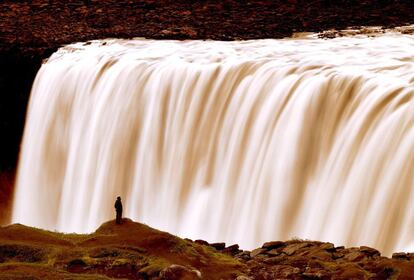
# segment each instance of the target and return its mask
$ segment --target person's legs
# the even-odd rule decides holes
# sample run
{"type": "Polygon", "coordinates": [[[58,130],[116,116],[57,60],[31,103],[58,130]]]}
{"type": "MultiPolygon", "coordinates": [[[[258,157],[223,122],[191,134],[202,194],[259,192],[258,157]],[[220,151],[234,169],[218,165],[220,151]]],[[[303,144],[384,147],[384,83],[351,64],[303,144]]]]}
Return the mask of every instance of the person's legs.
{"type": "Polygon", "coordinates": [[[122,214],[118,211],[116,213],[116,223],[119,224],[121,223],[121,218],[122,214]]]}

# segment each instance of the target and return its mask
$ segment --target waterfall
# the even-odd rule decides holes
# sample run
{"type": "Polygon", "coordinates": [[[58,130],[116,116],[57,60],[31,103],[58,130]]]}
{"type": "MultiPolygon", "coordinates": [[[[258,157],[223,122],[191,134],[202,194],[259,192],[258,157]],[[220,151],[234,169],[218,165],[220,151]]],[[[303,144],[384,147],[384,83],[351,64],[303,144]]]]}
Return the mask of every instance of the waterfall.
{"type": "Polygon", "coordinates": [[[73,44],[62,48],[43,64],[33,85],[21,153],[13,210],[13,222],[66,232],[91,232],[103,222],[115,217],[113,205],[118,194],[123,199],[125,216],[184,237],[239,243],[244,250],[259,247],[264,241],[289,239],[294,237],[333,242],[337,245],[376,247],[386,254],[399,250],[414,250],[414,36],[390,34],[373,37],[359,36],[325,40],[312,36],[294,39],[238,41],[234,42],[198,41],[117,40],[113,39],[73,44]]]}

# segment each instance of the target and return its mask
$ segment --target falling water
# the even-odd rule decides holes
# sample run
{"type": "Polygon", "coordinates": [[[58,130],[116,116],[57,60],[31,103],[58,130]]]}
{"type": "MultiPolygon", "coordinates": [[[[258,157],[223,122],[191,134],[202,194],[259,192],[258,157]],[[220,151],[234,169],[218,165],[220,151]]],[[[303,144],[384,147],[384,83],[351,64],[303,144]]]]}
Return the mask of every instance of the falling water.
{"type": "Polygon", "coordinates": [[[376,247],[386,254],[396,250],[414,250],[414,36],[387,34],[372,38],[362,36],[322,40],[311,36],[299,39],[246,41],[238,42],[194,41],[110,40],[74,44],[60,49],[40,69],[33,87],[24,137],[13,211],[13,221],[44,228],[68,232],[91,232],[103,221],[114,218],[113,202],[118,195],[123,197],[126,216],[181,236],[236,243],[247,249],[259,246],[263,241],[288,239],[294,237],[334,242],[338,245],[367,245],[376,247]]]}

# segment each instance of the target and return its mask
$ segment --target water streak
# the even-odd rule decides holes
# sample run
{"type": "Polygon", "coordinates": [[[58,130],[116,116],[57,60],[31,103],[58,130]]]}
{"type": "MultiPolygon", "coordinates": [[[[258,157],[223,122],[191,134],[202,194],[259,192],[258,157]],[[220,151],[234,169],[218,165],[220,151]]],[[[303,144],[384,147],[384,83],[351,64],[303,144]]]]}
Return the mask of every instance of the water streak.
{"type": "Polygon", "coordinates": [[[182,236],[237,243],[247,249],[259,246],[262,242],[297,237],[334,242],[339,245],[371,245],[387,254],[396,250],[414,250],[414,194],[413,190],[414,142],[414,36],[387,34],[376,38],[358,37],[325,40],[313,38],[232,42],[197,41],[108,40],[68,46],[59,50],[40,69],[33,87],[21,155],[12,221],[67,232],[91,232],[103,221],[114,218],[113,202],[118,195],[123,196],[126,216],[182,236]]]}

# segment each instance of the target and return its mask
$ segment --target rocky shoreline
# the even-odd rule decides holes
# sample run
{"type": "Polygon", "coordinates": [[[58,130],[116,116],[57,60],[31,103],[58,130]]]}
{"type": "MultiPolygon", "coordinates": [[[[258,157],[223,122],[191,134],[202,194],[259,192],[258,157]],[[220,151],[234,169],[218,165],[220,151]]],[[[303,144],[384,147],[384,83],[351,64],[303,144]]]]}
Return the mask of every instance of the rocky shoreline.
{"type": "Polygon", "coordinates": [[[390,258],[381,256],[379,251],[365,246],[352,248],[336,247],[331,243],[303,240],[275,241],[265,243],[261,247],[251,251],[241,250],[238,245],[227,246],[223,243],[210,243],[200,240],[182,239],[168,233],[153,229],[143,224],[124,219],[122,224],[118,225],[113,221],[106,222],[93,233],[84,235],[76,234],[64,234],[37,229],[17,224],[0,228],[0,279],[147,279],[235,279],[240,280],[295,279],[414,279],[414,255],[407,253],[396,253],[390,258]]]}

